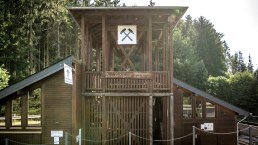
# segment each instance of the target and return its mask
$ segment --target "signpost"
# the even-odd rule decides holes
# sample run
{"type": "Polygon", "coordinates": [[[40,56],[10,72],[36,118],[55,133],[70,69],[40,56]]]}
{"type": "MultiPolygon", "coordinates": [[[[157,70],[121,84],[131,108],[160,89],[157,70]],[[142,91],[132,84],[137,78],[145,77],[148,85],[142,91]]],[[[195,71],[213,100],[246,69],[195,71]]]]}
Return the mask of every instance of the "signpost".
{"type": "Polygon", "coordinates": [[[65,64],[64,65],[64,79],[65,83],[73,85],[71,84],[73,84],[72,73],[72,68],[69,66],[65,64]]]}
{"type": "Polygon", "coordinates": [[[124,45],[129,44],[137,44],[137,26],[135,25],[118,25],[118,44],[121,45],[126,44],[124,45]]]}
{"type": "Polygon", "coordinates": [[[205,124],[201,124],[201,129],[205,131],[213,131],[214,130],[214,126],[213,123],[203,123],[205,124]]]}
{"type": "Polygon", "coordinates": [[[52,130],[51,133],[51,137],[54,137],[54,144],[59,144],[59,138],[62,137],[63,137],[63,131],[58,131],[52,130]]]}

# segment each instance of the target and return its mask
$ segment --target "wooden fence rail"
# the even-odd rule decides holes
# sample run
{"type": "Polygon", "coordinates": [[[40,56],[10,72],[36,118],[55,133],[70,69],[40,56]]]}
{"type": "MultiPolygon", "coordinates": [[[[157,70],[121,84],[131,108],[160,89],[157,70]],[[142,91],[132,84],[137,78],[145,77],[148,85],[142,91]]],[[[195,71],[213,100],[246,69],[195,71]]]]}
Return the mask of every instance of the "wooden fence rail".
{"type": "Polygon", "coordinates": [[[163,71],[155,72],[136,72],[128,71],[130,72],[124,71],[108,71],[106,72],[85,72],[86,78],[87,79],[83,82],[85,83],[86,91],[100,91],[104,89],[107,91],[138,91],[142,92],[146,91],[150,92],[151,91],[166,91],[170,89],[169,74],[169,72],[161,72],[163,71]],[[105,85],[103,86],[102,82],[105,82],[105,85]]]}

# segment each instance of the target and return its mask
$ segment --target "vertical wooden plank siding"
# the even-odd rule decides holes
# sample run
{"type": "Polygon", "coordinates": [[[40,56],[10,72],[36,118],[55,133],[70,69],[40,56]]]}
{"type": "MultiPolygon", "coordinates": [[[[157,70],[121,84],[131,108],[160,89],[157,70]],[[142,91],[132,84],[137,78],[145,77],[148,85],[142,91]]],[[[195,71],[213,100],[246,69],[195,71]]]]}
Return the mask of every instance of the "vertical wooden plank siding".
{"type": "MultiPolygon", "coordinates": [[[[46,79],[43,82],[45,86],[44,93],[44,104],[42,104],[42,105],[44,109],[44,114],[41,115],[44,116],[44,122],[42,130],[42,133],[46,135],[44,136],[43,140],[43,143],[49,143],[53,142],[53,138],[50,136],[51,130],[62,130],[71,134],[72,132],[72,86],[64,83],[64,71],[60,71],[55,74],[52,75],[46,79]]],[[[60,138],[60,141],[63,142],[64,138],[60,138]]]]}
{"type": "MultiPolygon", "coordinates": [[[[183,97],[182,92],[181,90],[176,87],[178,86],[174,86],[174,113],[175,111],[174,118],[174,124],[175,122],[174,131],[174,138],[178,138],[183,136],[186,135],[182,133],[183,127],[182,128],[183,122],[182,124],[183,119],[182,121],[183,115],[183,99],[182,99],[183,97]]],[[[176,145],[181,145],[182,141],[183,140],[178,140],[173,143],[176,145]]]]}
{"type": "MultiPolygon", "coordinates": [[[[75,71],[73,71],[73,77],[72,94],[72,115],[71,113],[72,119],[72,135],[76,136],[78,133],[79,128],[83,127],[82,126],[81,124],[82,104],[81,90],[82,84],[81,77],[82,72],[81,71],[81,64],[74,62],[73,65],[75,71]]],[[[75,143],[75,138],[72,138],[72,142],[75,143]]]]}
{"type": "Polygon", "coordinates": [[[88,145],[101,144],[115,145],[119,144],[120,145],[124,145],[128,144],[128,132],[130,131],[138,137],[132,136],[132,144],[146,145],[151,143],[145,139],[150,139],[150,121],[150,113],[149,106],[152,102],[149,97],[137,96],[138,97],[132,96],[115,96],[117,97],[111,96],[105,96],[107,97],[99,96],[94,97],[86,97],[86,107],[84,116],[85,128],[87,130],[85,133],[85,138],[84,143],[88,145]]]}
{"type": "Polygon", "coordinates": [[[9,140],[7,145],[38,145],[42,143],[41,135],[42,135],[41,133],[37,132],[28,132],[26,133],[14,131],[13,133],[1,133],[0,131],[0,143],[1,145],[5,145],[4,140],[4,139],[8,138],[9,140]],[[13,141],[10,141],[11,139],[13,141]],[[13,142],[14,141],[16,142],[13,142]]]}

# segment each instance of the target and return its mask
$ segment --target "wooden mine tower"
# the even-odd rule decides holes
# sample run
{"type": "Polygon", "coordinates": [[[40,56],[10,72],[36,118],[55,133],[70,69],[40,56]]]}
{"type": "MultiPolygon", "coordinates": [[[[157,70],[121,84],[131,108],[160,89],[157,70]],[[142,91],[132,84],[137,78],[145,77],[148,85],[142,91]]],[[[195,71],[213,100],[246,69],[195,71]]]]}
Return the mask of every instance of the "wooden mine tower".
{"type": "Polygon", "coordinates": [[[179,80],[173,78],[173,47],[172,40],[173,30],[179,20],[185,12],[188,7],[114,7],[110,8],[96,7],[78,8],[68,8],[81,29],[81,50],[77,58],[70,56],[10,86],[0,90],[0,137],[0,144],[16,143],[21,144],[46,144],[77,145],[78,129],[82,135],[82,145],[129,145],[174,145],[189,145],[195,143],[199,145],[237,145],[237,137],[235,132],[238,130],[237,115],[242,115],[247,117],[250,113],[202,91],[179,80]],[[35,102],[36,98],[38,105],[31,105],[35,102]],[[37,109],[38,111],[31,111],[37,109]]]}
{"type": "MultiPolygon", "coordinates": [[[[94,140],[107,140],[120,137],[119,141],[108,142],[107,144],[127,144],[129,138],[121,136],[131,131],[134,135],[149,139],[158,139],[163,140],[174,138],[173,82],[173,47],[172,40],[173,30],[179,20],[188,8],[186,7],[173,7],[167,6],[165,7],[75,7],[69,9],[74,18],[80,26],[81,36],[81,49],[79,55],[83,65],[82,76],[82,94],[83,98],[82,105],[82,118],[83,138],[94,140]]],[[[133,144],[153,144],[149,140],[132,138],[133,144]]],[[[168,142],[168,144],[173,144],[173,142],[168,142]]]]}

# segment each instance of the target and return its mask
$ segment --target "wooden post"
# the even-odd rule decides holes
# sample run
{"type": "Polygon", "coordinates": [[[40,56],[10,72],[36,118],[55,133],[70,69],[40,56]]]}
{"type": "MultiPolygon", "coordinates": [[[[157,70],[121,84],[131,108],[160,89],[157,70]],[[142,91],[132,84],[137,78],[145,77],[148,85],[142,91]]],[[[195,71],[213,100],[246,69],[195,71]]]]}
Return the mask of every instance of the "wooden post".
{"type": "Polygon", "coordinates": [[[80,57],[82,61],[83,64],[85,64],[85,19],[83,14],[81,17],[81,30],[80,28],[81,32],[81,53],[80,57]]]}
{"type": "Polygon", "coordinates": [[[12,125],[12,100],[10,99],[9,98],[6,102],[5,117],[6,117],[5,120],[5,124],[7,129],[9,129],[12,125]]]}
{"type": "Polygon", "coordinates": [[[106,28],[106,16],[102,16],[102,48],[103,62],[102,66],[103,64],[103,70],[101,71],[107,71],[107,43],[106,28]]]}
{"type": "Polygon", "coordinates": [[[195,145],[195,137],[196,135],[195,130],[195,126],[192,126],[193,134],[192,139],[193,145],[195,145]]]}
{"type": "Polygon", "coordinates": [[[152,17],[150,14],[149,18],[148,27],[148,60],[149,58],[148,65],[148,70],[151,71],[152,71],[152,17]]]}
{"type": "MultiPolygon", "coordinates": [[[[102,54],[103,58],[102,63],[102,73],[103,71],[102,76],[102,78],[106,78],[105,77],[105,73],[107,69],[106,70],[107,59],[105,58],[107,58],[106,54],[107,56],[106,50],[107,52],[106,48],[107,48],[106,44],[107,46],[106,41],[106,16],[102,16],[102,54]]],[[[106,89],[106,79],[104,79],[102,82],[102,87],[104,93],[106,89]]]]}
{"type": "Polygon", "coordinates": [[[163,66],[162,70],[165,71],[166,71],[166,37],[167,39],[166,35],[167,37],[166,33],[168,32],[165,31],[165,27],[162,31],[163,31],[162,39],[163,39],[162,55],[162,58],[163,61],[162,64],[163,62],[162,66],[163,64],[162,68],[163,66]]]}
{"type": "Polygon", "coordinates": [[[27,126],[28,126],[28,111],[29,105],[28,107],[29,103],[28,105],[28,99],[30,96],[30,91],[28,91],[26,95],[21,96],[21,125],[23,129],[27,126]]]}
{"type": "MultiPolygon", "coordinates": [[[[106,16],[103,15],[102,18],[102,54],[103,58],[102,63],[102,78],[106,77],[105,76],[105,72],[107,71],[107,55],[106,57],[107,53],[107,41],[106,36],[107,38],[106,33],[106,16]]],[[[103,122],[102,127],[103,125],[102,130],[103,140],[107,139],[106,138],[106,122],[107,124],[106,119],[106,97],[104,96],[102,96],[102,124],[103,122]]],[[[104,93],[106,89],[106,80],[105,78],[102,82],[102,87],[104,93]]],[[[104,145],[107,143],[105,142],[104,142],[104,145]]]]}
{"type": "Polygon", "coordinates": [[[252,136],[252,126],[249,126],[249,145],[253,145],[252,136]]]}
{"type": "Polygon", "coordinates": [[[174,145],[174,139],[173,141],[174,137],[174,98],[173,93],[171,93],[170,98],[170,116],[169,114],[170,118],[170,133],[171,145],[174,145]]]}
{"type": "Polygon", "coordinates": [[[131,132],[129,132],[129,145],[131,145],[131,141],[132,135],[131,137],[131,132]]]}
{"type": "Polygon", "coordinates": [[[153,96],[149,96],[149,131],[150,145],[154,144],[153,143],[153,103],[152,105],[153,100],[153,96]]]}
{"type": "MultiPolygon", "coordinates": [[[[101,99],[102,99],[102,136],[103,136],[102,140],[106,140],[107,138],[106,137],[107,127],[106,112],[106,96],[103,95],[101,99]]],[[[104,145],[107,143],[105,142],[103,142],[104,145]]]]}
{"type": "Polygon", "coordinates": [[[172,42],[173,44],[172,39],[173,36],[172,31],[172,27],[173,29],[172,24],[170,24],[169,31],[170,32],[168,38],[169,36],[169,42],[168,46],[169,50],[169,56],[170,54],[169,59],[170,57],[169,62],[170,66],[169,64],[170,79],[171,83],[170,81],[170,90],[173,94],[173,46],[172,42]]]}
{"type": "Polygon", "coordinates": [[[90,31],[89,23],[87,23],[87,31],[88,35],[87,33],[88,37],[88,42],[86,43],[88,43],[87,47],[88,46],[87,50],[88,50],[87,54],[88,60],[87,58],[88,62],[88,70],[92,68],[93,62],[93,55],[92,51],[93,53],[92,40],[92,31],[90,31]]]}
{"type": "Polygon", "coordinates": [[[65,145],[68,145],[68,134],[69,133],[65,132],[65,145]]]}
{"type": "Polygon", "coordinates": [[[8,145],[8,138],[5,138],[5,145],[8,145]]]}
{"type": "Polygon", "coordinates": [[[148,52],[147,49],[146,40],[144,36],[143,52],[143,65],[144,71],[148,70],[148,64],[147,66],[148,58],[147,55],[148,57],[147,52],[148,52]]]}
{"type": "Polygon", "coordinates": [[[101,69],[100,66],[100,61],[101,63],[100,58],[100,50],[99,46],[97,46],[96,53],[96,69],[98,73],[101,69]]]}
{"type": "MultiPolygon", "coordinates": [[[[85,28],[84,33],[84,46],[85,44],[84,53],[84,58],[85,58],[83,63],[85,63],[86,67],[87,72],[90,68],[90,58],[89,53],[90,49],[89,51],[90,46],[89,41],[89,28],[88,23],[86,23],[84,22],[84,30],[85,28]]],[[[84,17],[84,20],[85,21],[88,21],[86,20],[85,19],[84,17]]]]}
{"type": "MultiPolygon", "coordinates": [[[[174,17],[169,16],[172,17],[168,19],[169,25],[169,29],[168,44],[169,54],[170,59],[169,64],[170,64],[169,66],[170,78],[169,76],[170,80],[170,93],[171,91],[170,102],[170,131],[171,139],[175,138],[174,137],[174,107],[173,90],[173,46],[172,42],[173,43],[172,39],[173,35],[172,36],[173,30],[173,20],[172,18],[174,17]]],[[[174,145],[174,141],[172,139],[171,144],[172,145],[174,145]]]]}
{"type": "Polygon", "coordinates": [[[165,70],[168,71],[169,71],[169,51],[170,53],[169,48],[169,44],[168,46],[169,42],[169,34],[167,26],[166,27],[165,29],[166,31],[165,35],[166,34],[165,38],[166,36],[165,45],[165,50],[166,48],[165,53],[166,53],[165,58],[165,70]]]}

